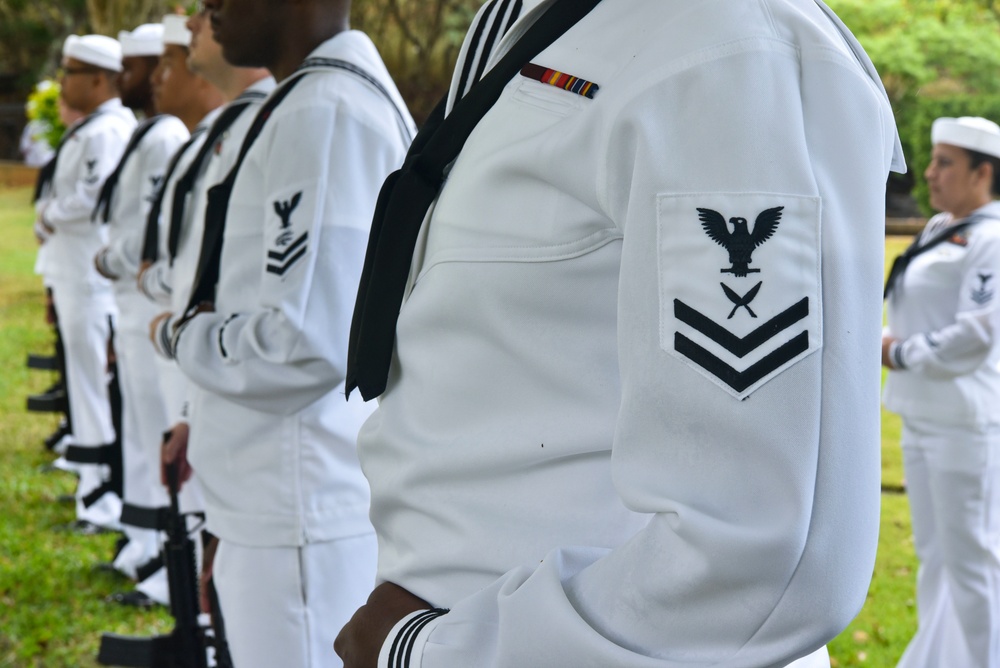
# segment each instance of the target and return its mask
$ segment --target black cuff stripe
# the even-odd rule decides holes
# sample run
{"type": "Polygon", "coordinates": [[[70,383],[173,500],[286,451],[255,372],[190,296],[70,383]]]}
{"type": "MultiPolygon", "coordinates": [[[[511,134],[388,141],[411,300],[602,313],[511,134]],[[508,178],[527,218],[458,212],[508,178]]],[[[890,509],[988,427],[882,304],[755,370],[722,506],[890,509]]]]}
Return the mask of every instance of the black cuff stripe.
{"type": "Polygon", "coordinates": [[[400,631],[393,643],[388,659],[389,668],[407,668],[419,633],[427,624],[446,613],[447,610],[436,608],[422,613],[411,619],[400,631]]]}
{"type": "Polygon", "coordinates": [[[159,336],[162,349],[167,356],[172,359],[175,357],[170,334],[170,324],[173,318],[169,317],[166,317],[160,324],[160,336],[159,336]]]}
{"type": "Polygon", "coordinates": [[[425,618],[413,627],[412,634],[405,652],[403,666],[409,666],[412,653],[416,643],[417,638],[424,627],[435,619],[443,615],[446,611],[438,609],[432,610],[433,615],[425,618]]]}
{"type": "Polygon", "coordinates": [[[902,343],[897,342],[892,352],[892,356],[894,363],[895,367],[900,370],[905,370],[906,366],[903,360],[902,355],[902,343]]]}
{"type": "Polygon", "coordinates": [[[238,317],[238,314],[232,314],[225,320],[219,330],[218,337],[218,344],[220,352],[223,358],[227,358],[228,360],[229,355],[224,344],[224,333],[226,328],[232,321],[238,317]]]}
{"type": "Polygon", "coordinates": [[[428,610],[417,615],[404,625],[393,641],[388,658],[388,662],[389,668],[402,668],[402,646],[408,643],[410,639],[410,634],[413,627],[425,619],[432,619],[437,616],[435,610],[428,610]]]}

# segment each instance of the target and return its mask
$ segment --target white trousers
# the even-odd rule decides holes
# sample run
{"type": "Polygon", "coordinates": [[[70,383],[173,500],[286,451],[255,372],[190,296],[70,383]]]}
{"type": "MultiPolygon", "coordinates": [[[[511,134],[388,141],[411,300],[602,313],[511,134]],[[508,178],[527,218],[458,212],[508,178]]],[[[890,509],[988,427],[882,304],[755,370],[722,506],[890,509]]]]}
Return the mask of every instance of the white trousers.
{"type": "Polygon", "coordinates": [[[293,666],[297,668],[335,668],[343,665],[333,650],[333,643],[340,630],[365,601],[375,585],[377,547],[375,535],[371,534],[296,547],[248,547],[221,540],[214,562],[213,575],[218,592],[233,662],[239,668],[273,668],[277,666],[293,666]]]}
{"type": "MultiPolygon", "coordinates": [[[[66,380],[73,431],[71,443],[76,446],[97,448],[113,442],[115,437],[107,385],[107,347],[116,310],[110,290],[66,281],[51,281],[53,296],[65,351],[66,380]]],[[[108,479],[107,466],[95,464],[82,464],[77,467],[80,473],[80,479],[77,489],[77,517],[98,525],[117,528],[121,509],[121,502],[115,494],[106,494],[90,506],[84,506],[82,499],[108,479]]]]}
{"type": "Polygon", "coordinates": [[[904,668],[1000,668],[1000,429],[977,430],[938,425],[923,421],[905,419],[902,440],[907,489],[910,502],[915,547],[920,563],[917,579],[918,629],[897,666],[904,668]]]}
{"type": "MultiPolygon", "coordinates": [[[[154,508],[168,505],[169,500],[159,476],[160,449],[163,433],[169,426],[164,398],[159,381],[160,363],[148,335],[148,323],[159,310],[134,288],[116,285],[115,296],[119,311],[115,347],[122,401],[123,502],[143,508],[154,508]]],[[[158,531],[122,523],[129,542],[115,560],[115,568],[135,579],[135,569],[155,557],[159,552],[158,531]]]]}

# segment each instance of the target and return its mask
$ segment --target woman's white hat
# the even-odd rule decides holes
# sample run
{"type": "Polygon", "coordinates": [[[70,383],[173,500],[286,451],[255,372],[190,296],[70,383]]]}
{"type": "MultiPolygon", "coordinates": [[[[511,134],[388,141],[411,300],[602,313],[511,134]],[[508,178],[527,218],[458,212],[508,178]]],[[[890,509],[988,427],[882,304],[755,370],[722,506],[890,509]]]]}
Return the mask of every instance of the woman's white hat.
{"type": "Polygon", "coordinates": [[[122,51],[121,44],[113,38],[102,35],[91,34],[82,36],[71,35],[66,38],[63,47],[63,56],[107,70],[117,72],[122,71],[122,51]]]}
{"type": "Polygon", "coordinates": [[[162,23],[164,29],[163,40],[164,44],[171,44],[185,47],[189,47],[191,42],[191,33],[186,26],[188,20],[187,16],[175,14],[164,15],[162,23]]]}
{"type": "Polygon", "coordinates": [[[117,38],[121,44],[123,57],[160,56],[163,52],[163,42],[164,26],[160,24],[143,24],[131,31],[120,31],[117,38]]]}
{"type": "Polygon", "coordinates": [[[979,117],[968,117],[952,118],[942,117],[933,122],[931,131],[932,143],[936,144],[941,143],[952,145],[1000,158],[1000,127],[995,122],[979,117]]]}

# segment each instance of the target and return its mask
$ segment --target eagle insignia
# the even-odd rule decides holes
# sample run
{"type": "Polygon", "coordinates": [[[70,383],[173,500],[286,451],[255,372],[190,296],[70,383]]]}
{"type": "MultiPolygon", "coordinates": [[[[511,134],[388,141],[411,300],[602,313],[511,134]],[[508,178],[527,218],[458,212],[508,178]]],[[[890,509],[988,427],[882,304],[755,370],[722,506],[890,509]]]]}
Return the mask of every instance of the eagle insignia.
{"type": "Polygon", "coordinates": [[[774,235],[781,217],[784,206],[765,209],[756,218],[752,232],[748,229],[748,221],[741,217],[731,217],[728,222],[734,227],[730,233],[725,218],[717,211],[705,208],[697,208],[704,231],[712,240],[721,245],[728,251],[731,267],[721,269],[720,273],[731,273],[738,277],[744,277],[751,273],[760,273],[759,268],[749,268],[754,250],[774,235]]]}

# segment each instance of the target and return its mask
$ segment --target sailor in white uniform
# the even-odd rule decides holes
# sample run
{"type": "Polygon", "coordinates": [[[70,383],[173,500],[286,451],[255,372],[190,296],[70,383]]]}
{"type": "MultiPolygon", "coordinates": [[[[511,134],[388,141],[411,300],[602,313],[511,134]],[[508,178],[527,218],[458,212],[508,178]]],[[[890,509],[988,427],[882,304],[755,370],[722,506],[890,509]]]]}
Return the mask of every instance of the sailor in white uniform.
{"type": "Polygon", "coordinates": [[[893,267],[889,285],[883,362],[889,369],[883,397],[886,408],[903,416],[902,444],[915,547],[920,564],[917,580],[918,629],[898,665],[905,668],[960,666],[967,668],[994,668],[1000,665],[1000,301],[997,297],[997,283],[1000,279],[1000,204],[993,199],[1000,191],[1000,127],[985,118],[939,118],[932,125],[933,158],[926,172],[932,206],[940,211],[893,267]]]}
{"type": "Polygon", "coordinates": [[[237,666],[336,666],[333,638],[373,584],[376,544],[368,516],[369,492],[354,451],[357,430],[371,412],[359,398],[345,403],[343,393],[348,329],[372,213],[381,181],[402,162],[413,124],[372,42],[347,26],[349,3],[342,0],[276,4],[267,0],[227,1],[206,1],[214,34],[230,64],[268,67],[279,83],[250,126],[231,176],[210,191],[205,237],[188,315],[174,331],[171,344],[180,367],[193,384],[189,457],[205,494],[208,529],[220,539],[213,569],[234,662],[237,666]]]}
{"type": "Polygon", "coordinates": [[[497,0],[483,6],[464,44],[444,117],[434,134],[420,133],[404,168],[380,199],[352,332],[348,386],[380,404],[359,435],[359,455],[372,488],[372,519],[379,537],[379,586],[337,640],[346,667],[466,668],[471,666],[775,668],[814,652],[804,665],[829,665],[823,645],[845,627],[864,603],[875,557],[879,519],[878,378],[885,181],[890,167],[903,168],[889,102],[865,52],[833,13],[817,0],[708,1],[604,0],[557,38],[553,28],[594,1],[497,0]],[[497,86],[499,97],[474,128],[453,164],[447,149],[497,86]],[[416,198],[430,199],[447,176],[425,219],[416,198]]]}
{"type": "MultiPolygon", "coordinates": [[[[157,570],[156,562],[160,550],[155,511],[167,503],[159,481],[158,456],[160,439],[168,426],[164,401],[158,381],[159,370],[145,330],[152,308],[137,290],[135,281],[146,218],[171,156],[190,133],[176,116],[156,113],[150,79],[165,46],[163,24],[143,24],[132,31],[118,33],[123,51],[122,101],[145,117],[133,134],[118,166],[104,185],[95,210],[95,224],[108,226],[108,244],[96,254],[94,261],[98,271],[112,282],[119,315],[115,349],[122,400],[122,448],[124,479],[122,526],[128,542],[114,559],[114,567],[133,580],[143,580],[157,570]]],[[[151,599],[144,595],[116,595],[114,599],[148,606],[153,600],[165,603],[165,592],[151,599]]]]}
{"type": "Polygon", "coordinates": [[[73,434],[65,459],[77,465],[81,477],[77,490],[77,517],[81,527],[118,528],[122,502],[115,491],[109,464],[115,436],[108,391],[108,346],[117,313],[109,281],[94,269],[94,254],[107,243],[107,227],[93,223],[90,216],[106,178],[113,172],[137,123],[134,114],[122,105],[117,93],[117,77],[122,68],[120,42],[102,35],[69,36],[64,44],[61,95],[69,107],[87,114],[85,118],[69,130],[57,156],[50,183],[43,188],[44,195],[36,202],[37,229],[45,238],[42,272],[52,291],[65,349],[67,383],[73,434]]]}
{"type": "MultiPolygon", "coordinates": [[[[213,39],[204,12],[186,19],[191,35],[187,58],[188,86],[201,93],[188,97],[196,105],[175,112],[195,123],[191,138],[172,159],[163,188],[147,222],[143,264],[138,283],[140,289],[159,311],[170,308],[153,319],[150,340],[166,364],[160,375],[171,422],[169,437],[162,446],[168,460],[184,461],[189,432],[188,381],[174,363],[169,341],[176,311],[178,320],[188,304],[201,245],[208,188],[224,178],[235,162],[244,135],[260,105],[274,86],[274,80],[264,68],[234,68],[223,59],[220,46],[213,39]]],[[[194,482],[182,486],[180,500],[182,511],[205,510],[199,486],[194,482]]],[[[193,473],[187,468],[181,472],[181,481],[186,483],[193,473]]],[[[211,573],[202,573],[203,580],[211,573]]]]}

